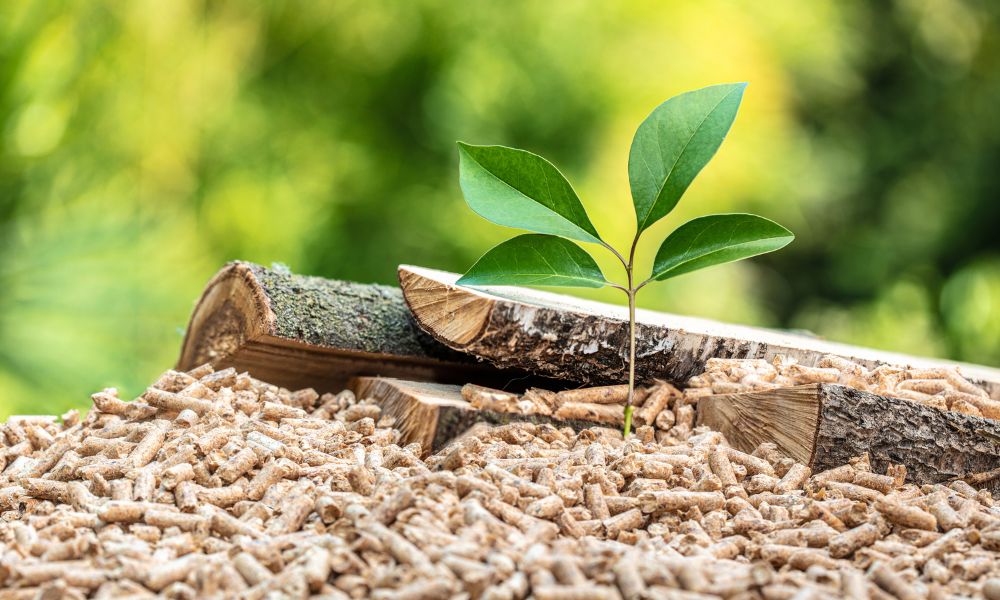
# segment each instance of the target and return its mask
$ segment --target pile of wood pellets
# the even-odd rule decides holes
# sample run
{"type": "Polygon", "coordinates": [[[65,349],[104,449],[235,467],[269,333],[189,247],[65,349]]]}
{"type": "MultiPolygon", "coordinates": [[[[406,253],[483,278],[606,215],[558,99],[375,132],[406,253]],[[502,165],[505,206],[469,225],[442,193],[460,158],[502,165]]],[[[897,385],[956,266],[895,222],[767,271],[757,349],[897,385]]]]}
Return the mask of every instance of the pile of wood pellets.
{"type": "MultiPolygon", "coordinates": [[[[695,428],[659,442],[647,429],[626,441],[616,429],[597,427],[580,432],[527,422],[474,430],[423,461],[420,447],[397,445],[399,436],[377,406],[348,392],[321,396],[310,390],[290,392],[229,370],[214,372],[208,366],[188,373],[168,372],[138,399],[125,403],[112,389],[93,395],[94,407],[84,419],[72,411],[61,418],[15,417],[2,426],[2,473],[0,483],[0,598],[250,598],[514,599],[895,598],[1000,597],[1000,508],[988,494],[961,482],[919,487],[906,484],[902,467],[875,474],[865,457],[817,475],[764,444],[750,455],[728,447],[719,433],[695,428]]],[[[667,408],[679,423],[686,403],[672,395],[667,408]]]]}
{"type": "Polygon", "coordinates": [[[987,391],[964,378],[958,368],[917,368],[902,366],[882,365],[870,370],[855,362],[829,355],[822,357],[816,368],[798,364],[795,360],[779,355],[771,362],[758,359],[708,359],[704,373],[689,379],[685,393],[689,396],[751,392],[814,383],[835,383],[884,396],[907,399],[931,407],[992,419],[1000,419],[1000,401],[992,400],[987,391]]]}

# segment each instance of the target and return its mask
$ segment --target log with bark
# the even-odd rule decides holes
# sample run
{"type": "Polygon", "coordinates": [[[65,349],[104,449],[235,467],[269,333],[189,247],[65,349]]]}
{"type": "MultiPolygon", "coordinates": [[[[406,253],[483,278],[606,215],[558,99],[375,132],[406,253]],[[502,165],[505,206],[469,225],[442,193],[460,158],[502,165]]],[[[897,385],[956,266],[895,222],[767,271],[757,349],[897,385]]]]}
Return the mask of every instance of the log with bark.
{"type": "Polygon", "coordinates": [[[809,466],[815,472],[845,464],[853,457],[868,453],[873,467],[883,473],[890,463],[905,465],[909,481],[922,484],[962,479],[996,493],[1000,492],[1000,422],[929,407],[907,400],[885,397],[835,384],[814,384],[752,393],[710,396],[698,401],[696,423],[722,432],[732,446],[749,453],[763,442],[771,442],[790,457],[809,466]]]}
{"type": "MultiPolygon", "coordinates": [[[[402,292],[419,325],[444,344],[505,368],[518,368],[549,377],[594,385],[621,383],[627,379],[628,318],[626,308],[518,287],[473,288],[455,285],[458,275],[419,267],[401,266],[398,272],[402,292]]],[[[910,365],[918,367],[958,366],[966,377],[985,388],[994,399],[1000,399],[1000,369],[909,356],[850,346],[781,331],[721,323],[709,320],[641,310],[637,312],[636,376],[641,383],[659,378],[682,384],[703,371],[708,358],[761,358],[769,360],[780,354],[812,367],[825,355],[836,355],[872,368],[881,364],[910,365]]]]}
{"type": "Polygon", "coordinates": [[[420,443],[425,456],[442,448],[477,424],[498,425],[519,421],[573,428],[578,431],[603,424],[597,422],[573,419],[559,419],[542,415],[522,414],[473,409],[461,395],[461,386],[435,383],[420,382],[381,377],[356,377],[349,382],[349,387],[358,398],[373,399],[382,408],[382,416],[392,418],[393,426],[402,433],[401,444],[420,443]]]}
{"type": "Polygon", "coordinates": [[[315,387],[318,391],[340,391],[352,375],[377,374],[444,381],[502,380],[504,376],[439,343],[415,325],[398,288],[362,284],[298,275],[249,263],[235,262],[226,265],[208,284],[190,319],[177,368],[184,370],[209,362],[217,368],[233,367],[250,372],[255,377],[289,388],[315,387]]]}

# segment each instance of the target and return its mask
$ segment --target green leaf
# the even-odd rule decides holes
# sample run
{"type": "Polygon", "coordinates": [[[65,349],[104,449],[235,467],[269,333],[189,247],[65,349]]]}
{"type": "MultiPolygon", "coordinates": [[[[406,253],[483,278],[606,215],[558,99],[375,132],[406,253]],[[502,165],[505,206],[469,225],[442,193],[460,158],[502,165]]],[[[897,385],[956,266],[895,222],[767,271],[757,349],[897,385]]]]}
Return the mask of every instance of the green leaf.
{"type": "Polygon", "coordinates": [[[542,157],[526,151],[500,146],[474,146],[459,142],[460,164],[460,184],[467,203],[476,213],[497,224],[594,243],[601,241],[582,204],[572,187],[558,169],[542,157]]]}
{"type": "Polygon", "coordinates": [[[506,241],[493,248],[480,258],[457,283],[464,285],[528,285],[582,287],[600,288],[608,283],[594,259],[577,245],[565,239],[549,235],[535,234],[525,234],[506,241]]]}
{"type": "Polygon", "coordinates": [[[655,257],[652,278],[662,280],[707,267],[743,259],[777,250],[789,244],[794,238],[794,234],[775,222],[753,214],[720,214],[696,218],[680,226],[666,238],[655,257]]]}
{"type": "Polygon", "coordinates": [[[746,82],[712,86],[678,95],[659,105],[640,125],[635,134],[630,151],[628,170],[631,189],[639,231],[643,231],[672,210],[696,176],[714,155],[729,130],[741,101],[746,82]]]}

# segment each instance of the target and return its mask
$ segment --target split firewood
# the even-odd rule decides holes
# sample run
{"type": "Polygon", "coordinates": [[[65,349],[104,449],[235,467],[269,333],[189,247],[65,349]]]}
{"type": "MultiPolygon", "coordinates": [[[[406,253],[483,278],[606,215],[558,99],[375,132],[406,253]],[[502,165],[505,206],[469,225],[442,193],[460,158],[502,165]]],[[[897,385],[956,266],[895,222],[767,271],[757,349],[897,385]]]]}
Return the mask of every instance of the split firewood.
{"type": "MultiPolygon", "coordinates": [[[[400,266],[398,273],[403,295],[420,326],[444,344],[504,368],[520,368],[532,373],[591,385],[618,384],[627,379],[628,317],[626,308],[518,287],[474,288],[455,285],[458,275],[419,267],[400,266]]],[[[958,366],[964,376],[985,389],[994,400],[1000,400],[1000,370],[859,348],[780,331],[727,324],[701,319],[641,310],[637,312],[636,342],[637,346],[636,375],[645,384],[659,378],[679,384],[705,371],[707,359],[773,359],[781,354],[806,367],[821,367],[820,360],[827,355],[862,364],[867,370],[883,365],[909,365],[926,369],[928,378],[936,378],[934,371],[958,366]]]]}
{"type": "MultiPolygon", "coordinates": [[[[959,481],[918,486],[906,483],[897,464],[878,474],[874,457],[860,456],[817,473],[768,444],[747,452],[728,446],[722,434],[701,427],[676,430],[669,441],[622,439],[619,430],[599,427],[582,430],[525,422],[479,427],[424,460],[417,445],[403,445],[381,409],[346,390],[336,395],[283,389],[232,371],[198,370],[166,373],[138,402],[139,411],[121,411],[114,390],[103,392],[85,419],[12,418],[0,427],[4,466],[0,472],[0,598],[166,597],[321,598],[670,598],[995,597],[1000,585],[1000,515],[991,494],[959,481]],[[211,408],[200,415],[178,405],[148,408],[147,399],[162,397],[161,392],[212,401],[211,408]]],[[[672,398],[679,423],[693,406],[672,398]]]]}
{"type": "Polygon", "coordinates": [[[995,472],[1000,468],[1000,422],[940,409],[914,402],[882,396],[835,384],[820,383],[802,386],[731,395],[714,395],[698,400],[698,423],[723,433],[734,447],[750,452],[765,442],[773,443],[784,453],[815,471],[826,469],[845,463],[850,457],[867,453],[876,467],[883,470],[891,463],[901,463],[906,467],[909,480],[921,484],[966,479],[995,493],[1000,492],[1000,477],[985,477],[977,474],[995,472]]]}
{"type": "Polygon", "coordinates": [[[293,274],[283,269],[262,267],[251,263],[235,262],[226,265],[207,285],[191,316],[177,368],[185,370],[210,362],[218,368],[233,367],[287,387],[313,387],[321,391],[340,391],[351,376],[369,373],[449,382],[499,381],[495,374],[465,355],[450,350],[416,327],[398,288],[341,281],[293,274]]]}

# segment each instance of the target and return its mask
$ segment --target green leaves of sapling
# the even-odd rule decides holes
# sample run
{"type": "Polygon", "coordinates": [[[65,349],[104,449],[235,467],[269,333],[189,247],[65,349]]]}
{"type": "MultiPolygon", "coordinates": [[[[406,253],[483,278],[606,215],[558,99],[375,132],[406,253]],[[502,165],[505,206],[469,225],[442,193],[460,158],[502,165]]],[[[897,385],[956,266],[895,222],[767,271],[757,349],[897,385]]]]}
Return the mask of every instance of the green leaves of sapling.
{"type": "Polygon", "coordinates": [[[587,242],[600,243],[600,238],[575,191],[558,169],[542,157],[527,151],[500,146],[473,146],[459,142],[460,164],[460,184],[467,203],[476,212],[488,220],[501,225],[587,242]]]}
{"type": "Polygon", "coordinates": [[[656,107],[637,129],[630,150],[628,169],[630,184],[637,221],[637,229],[640,233],[671,211],[696,176],[715,154],[734,121],[746,84],[737,83],[711,86],[673,97],[656,107]]]}
{"type": "Polygon", "coordinates": [[[630,149],[628,172],[637,225],[629,258],[602,241],[571,185],[551,163],[530,152],[499,146],[475,146],[459,143],[461,188],[471,209],[494,223],[535,232],[515,237],[489,250],[457,283],[467,285],[527,285],[593,287],[614,286],[627,294],[629,309],[629,393],[624,412],[624,436],[630,431],[635,378],[636,293],[649,282],[667,279],[713,265],[734,261],[781,249],[795,238],[790,231],[768,219],[751,214],[725,214],[700,217],[681,225],[663,241],[656,255],[650,279],[639,283],[634,276],[634,251],[643,232],[669,213],[718,149],[734,121],[746,83],[716,85],[678,95],[657,106],[637,129],[630,149]],[[571,240],[601,244],[615,255],[627,272],[627,286],[608,282],[593,258],[571,240]]]}
{"type": "Polygon", "coordinates": [[[743,259],[780,249],[790,243],[795,237],[790,231],[768,219],[750,214],[720,214],[700,217],[687,222],[676,229],[663,242],[655,258],[651,279],[662,280],[707,267],[743,259]]]}
{"type": "Polygon", "coordinates": [[[572,242],[555,236],[539,234],[526,234],[511,239],[496,246],[479,259],[457,283],[465,285],[527,285],[583,287],[600,288],[608,283],[597,264],[589,254],[572,242]]]}

